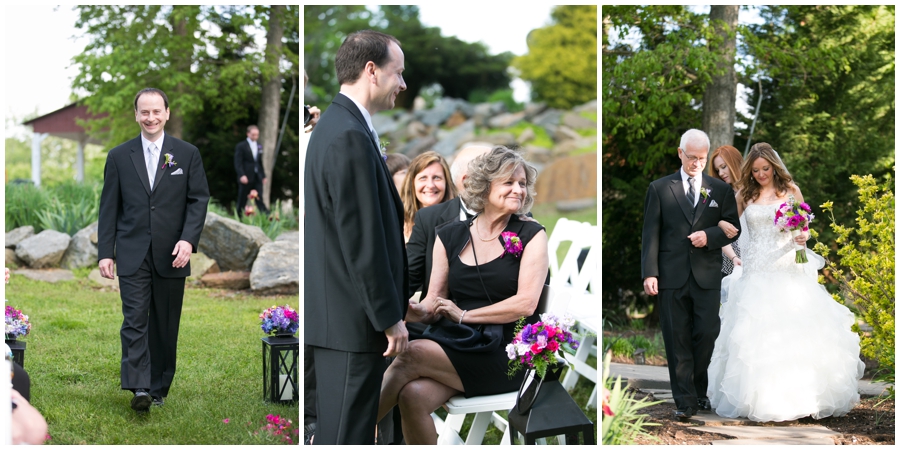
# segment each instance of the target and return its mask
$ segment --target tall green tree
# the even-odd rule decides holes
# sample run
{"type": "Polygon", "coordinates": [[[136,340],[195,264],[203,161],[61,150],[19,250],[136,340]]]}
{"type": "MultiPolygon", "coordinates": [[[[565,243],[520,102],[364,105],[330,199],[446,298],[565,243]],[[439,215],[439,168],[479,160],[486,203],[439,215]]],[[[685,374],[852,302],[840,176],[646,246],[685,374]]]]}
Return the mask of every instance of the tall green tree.
{"type": "Polygon", "coordinates": [[[521,78],[531,83],[532,99],[545,102],[552,107],[564,109],[572,107],[597,98],[597,7],[593,5],[582,6],[556,6],[550,14],[554,23],[550,26],[533,30],[529,34],[527,40],[529,50],[527,54],[514,59],[513,64],[521,73],[521,78]]]}
{"type": "Polygon", "coordinates": [[[347,35],[362,29],[372,29],[390,34],[398,39],[404,52],[405,64],[404,78],[408,89],[399,94],[395,103],[397,108],[411,108],[413,101],[422,89],[435,83],[441,86],[445,96],[467,99],[475,91],[490,91],[509,87],[510,77],[507,70],[513,55],[507,52],[492,56],[482,43],[467,43],[455,37],[443,37],[438,27],[427,27],[420,22],[418,6],[391,6],[380,6],[378,12],[372,13],[363,7],[337,6],[308,6],[304,8],[305,62],[310,84],[320,107],[328,104],[339,89],[334,70],[334,56],[347,35]]]}

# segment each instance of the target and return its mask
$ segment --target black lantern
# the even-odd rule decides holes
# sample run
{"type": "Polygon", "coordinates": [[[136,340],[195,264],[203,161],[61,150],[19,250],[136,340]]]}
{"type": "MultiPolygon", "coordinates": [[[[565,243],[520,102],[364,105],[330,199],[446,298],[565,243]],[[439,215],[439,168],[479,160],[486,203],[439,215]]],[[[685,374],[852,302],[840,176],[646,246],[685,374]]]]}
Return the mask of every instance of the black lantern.
{"type": "Polygon", "coordinates": [[[264,400],[275,403],[286,403],[298,401],[299,397],[298,389],[299,369],[299,339],[295,337],[283,337],[270,336],[262,338],[263,388],[264,400]]]}
{"type": "Polygon", "coordinates": [[[534,445],[536,439],[554,436],[562,434],[566,435],[566,444],[577,445],[581,435],[581,442],[586,445],[595,445],[594,426],[558,381],[545,381],[540,390],[531,408],[523,414],[518,412],[517,408],[511,409],[508,414],[508,421],[510,440],[510,444],[514,444],[515,438],[519,432],[524,436],[526,445],[534,445]]]}
{"type": "Polygon", "coordinates": [[[637,348],[633,353],[633,359],[635,364],[640,365],[644,365],[645,363],[645,349],[643,348],[637,348]]]}
{"type": "Polygon", "coordinates": [[[6,339],[5,342],[9,347],[13,354],[13,361],[20,366],[24,368],[24,355],[26,347],[26,343],[15,339],[6,339]]]}

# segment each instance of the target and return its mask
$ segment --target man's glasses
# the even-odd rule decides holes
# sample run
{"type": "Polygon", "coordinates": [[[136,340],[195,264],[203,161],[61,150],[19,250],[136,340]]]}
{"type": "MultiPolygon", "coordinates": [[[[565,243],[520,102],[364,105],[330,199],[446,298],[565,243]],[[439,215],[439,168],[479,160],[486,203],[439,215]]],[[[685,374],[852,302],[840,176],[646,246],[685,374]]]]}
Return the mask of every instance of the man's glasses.
{"type": "Polygon", "coordinates": [[[686,154],[683,149],[681,151],[691,164],[695,163],[699,163],[701,165],[705,165],[707,161],[707,158],[699,158],[692,156],[686,154]]]}

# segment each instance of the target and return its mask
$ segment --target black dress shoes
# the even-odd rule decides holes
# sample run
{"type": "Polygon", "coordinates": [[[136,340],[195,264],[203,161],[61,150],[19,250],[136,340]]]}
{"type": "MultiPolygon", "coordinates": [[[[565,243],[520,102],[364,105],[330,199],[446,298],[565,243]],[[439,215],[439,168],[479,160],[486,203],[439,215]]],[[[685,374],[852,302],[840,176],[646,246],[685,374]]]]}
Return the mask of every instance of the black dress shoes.
{"type": "Polygon", "coordinates": [[[697,411],[696,408],[688,407],[683,409],[677,409],[674,413],[674,417],[680,421],[686,421],[692,417],[697,411]]]}
{"type": "Polygon", "coordinates": [[[163,397],[159,396],[151,396],[152,398],[152,405],[160,407],[164,405],[164,401],[163,397]]]}
{"type": "Polygon", "coordinates": [[[144,412],[148,411],[152,401],[151,397],[147,391],[143,389],[139,389],[135,391],[134,396],[131,401],[131,408],[136,411],[140,412],[144,412]]]}
{"type": "Polygon", "coordinates": [[[699,411],[710,412],[711,410],[711,404],[709,399],[708,398],[706,399],[699,399],[698,401],[699,407],[699,411]]]}

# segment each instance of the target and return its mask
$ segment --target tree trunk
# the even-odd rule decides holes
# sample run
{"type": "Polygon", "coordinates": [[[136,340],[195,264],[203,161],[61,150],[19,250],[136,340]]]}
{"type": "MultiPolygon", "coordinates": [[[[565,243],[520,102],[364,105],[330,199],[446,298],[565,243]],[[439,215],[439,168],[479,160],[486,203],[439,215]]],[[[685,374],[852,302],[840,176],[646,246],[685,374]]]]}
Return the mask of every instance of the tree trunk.
{"type": "MultiPolygon", "coordinates": [[[[180,45],[170,46],[172,53],[173,70],[179,73],[190,73],[190,68],[192,57],[189,49],[180,45]]],[[[183,123],[184,111],[176,110],[172,112],[170,107],[171,112],[170,117],[166,124],[166,132],[176,138],[183,139],[183,123]]],[[[177,15],[173,14],[173,33],[177,40],[181,42],[188,38],[187,23],[187,18],[181,15],[177,15]]],[[[168,94],[170,99],[181,98],[185,93],[184,82],[178,82],[175,87],[175,92],[168,94]]],[[[178,5],[173,8],[180,8],[178,5]]]]}
{"type": "Polygon", "coordinates": [[[710,22],[715,31],[722,39],[718,46],[712,50],[717,53],[722,59],[718,66],[722,73],[714,75],[704,94],[702,127],[708,134],[710,141],[710,154],[718,147],[724,145],[733,145],[737,80],[734,67],[734,63],[736,51],[736,30],[739,9],[739,5],[712,5],[710,11],[710,22]]]}
{"type": "Polygon", "coordinates": [[[283,27],[280,19],[285,10],[284,6],[274,5],[270,7],[269,24],[267,32],[267,39],[265,63],[259,121],[260,136],[259,140],[263,148],[263,166],[267,181],[263,188],[262,199],[266,205],[270,206],[272,179],[275,157],[275,148],[279,124],[280,102],[280,94],[282,82],[279,64],[282,54],[283,27]]]}

